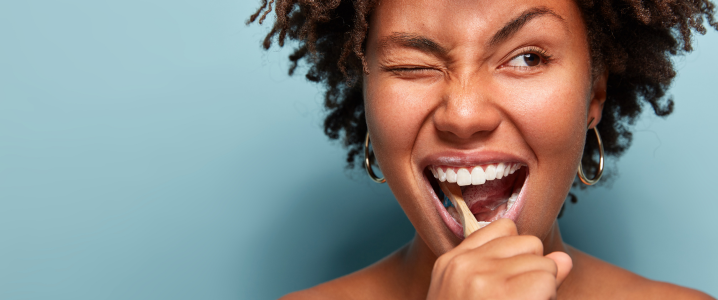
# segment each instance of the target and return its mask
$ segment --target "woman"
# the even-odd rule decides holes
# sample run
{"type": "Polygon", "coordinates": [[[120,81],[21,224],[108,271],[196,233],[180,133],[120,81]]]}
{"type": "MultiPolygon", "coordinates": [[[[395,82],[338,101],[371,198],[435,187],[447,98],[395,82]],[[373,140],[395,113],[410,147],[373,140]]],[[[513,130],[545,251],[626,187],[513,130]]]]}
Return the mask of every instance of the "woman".
{"type": "MultiPolygon", "coordinates": [[[[348,163],[366,150],[367,172],[376,182],[386,181],[418,233],[411,243],[388,257],[360,271],[285,297],[289,299],[345,298],[462,299],[632,298],[712,299],[704,293],[666,283],[652,281],[592,257],[563,243],[556,219],[577,176],[586,184],[593,184],[601,176],[604,155],[620,155],[631,141],[627,125],[635,120],[645,100],[660,117],[670,114],[674,104],[663,96],[675,75],[670,56],[691,50],[691,31],[705,32],[703,20],[715,28],[713,3],[705,1],[685,2],[542,1],[522,0],[500,1],[385,0],[344,1],[276,0],[277,20],[263,44],[268,49],[276,37],[281,47],[287,37],[300,43],[291,57],[291,74],[302,59],[310,66],[306,78],[327,86],[325,131],[331,139],[342,138],[349,150],[348,163]],[[456,208],[444,200],[439,184],[458,185],[476,220],[492,223],[465,238],[456,208]],[[383,172],[383,180],[375,175],[370,162],[383,172]]],[[[265,2],[249,20],[263,22],[275,1],[265,2]]]]}

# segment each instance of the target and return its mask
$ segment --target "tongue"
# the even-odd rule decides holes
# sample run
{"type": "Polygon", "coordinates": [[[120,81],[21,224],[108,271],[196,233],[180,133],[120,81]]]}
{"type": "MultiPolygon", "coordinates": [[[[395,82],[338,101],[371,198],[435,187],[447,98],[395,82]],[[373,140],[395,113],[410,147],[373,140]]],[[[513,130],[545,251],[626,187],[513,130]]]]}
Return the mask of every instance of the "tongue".
{"type": "Polygon", "coordinates": [[[473,214],[481,214],[493,211],[498,207],[507,202],[512,193],[515,176],[509,176],[505,178],[488,181],[484,184],[475,186],[476,185],[465,186],[461,188],[463,197],[473,214]]]}

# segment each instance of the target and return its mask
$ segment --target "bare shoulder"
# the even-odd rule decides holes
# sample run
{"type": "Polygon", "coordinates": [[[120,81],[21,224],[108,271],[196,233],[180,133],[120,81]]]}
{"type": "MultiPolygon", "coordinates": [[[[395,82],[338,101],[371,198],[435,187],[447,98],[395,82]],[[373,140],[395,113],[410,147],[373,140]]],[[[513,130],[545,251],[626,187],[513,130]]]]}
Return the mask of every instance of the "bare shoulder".
{"type": "Polygon", "coordinates": [[[286,300],[320,299],[381,299],[392,293],[391,287],[396,276],[393,276],[394,268],[398,262],[401,250],[399,250],[391,255],[365,268],[355,272],[301,291],[294,292],[286,295],[279,299],[286,300]]]}
{"type": "Polygon", "coordinates": [[[355,299],[362,298],[362,296],[356,288],[358,284],[361,285],[362,278],[361,271],[358,271],[339,278],[323,283],[305,290],[297,291],[286,295],[279,299],[283,300],[324,299],[355,299]]]}
{"type": "Polygon", "coordinates": [[[316,299],[330,299],[330,295],[314,290],[314,287],[309,289],[300,291],[293,292],[284,296],[278,299],[283,300],[293,300],[316,299]]]}
{"type": "Polygon", "coordinates": [[[315,299],[319,300],[328,299],[351,299],[350,294],[345,294],[344,289],[336,288],[335,283],[336,279],[331,281],[303,290],[290,293],[280,298],[280,300],[296,300],[315,299]]]}
{"type": "Polygon", "coordinates": [[[646,298],[650,295],[650,299],[687,299],[706,300],[715,299],[707,294],[697,290],[684,287],[669,283],[649,280],[645,278],[646,283],[635,291],[635,295],[647,295],[646,298]]]}
{"type": "Polygon", "coordinates": [[[651,280],[591,256],[571,247],[571,254],[574,259],[574,267],[577,272],[572,280],[575,284],[568,288],[569,294],[578,295],[592,295],[584,298],[613,299],[715,299],[703,292],[669,283],[651,280]]]}

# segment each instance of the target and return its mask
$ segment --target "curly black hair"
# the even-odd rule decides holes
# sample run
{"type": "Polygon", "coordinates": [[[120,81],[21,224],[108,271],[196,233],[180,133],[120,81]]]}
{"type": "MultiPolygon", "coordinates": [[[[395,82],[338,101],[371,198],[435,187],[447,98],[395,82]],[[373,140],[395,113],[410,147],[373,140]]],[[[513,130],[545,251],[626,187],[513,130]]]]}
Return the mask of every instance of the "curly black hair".
{"type": "MultiPolygon", "coordinates": [[[[704,21],[717,30],[718,26],[714,19],[714,4],[706,0],[576,0],[586,25],[593,73],[608,71],[607,95],[602,120],[597,127],[603,139],[605,154],[618,157],[631,145],[632,136],[630,128],[647,104],[661,117],[669,115],[674,109],[673,99],[665,94],[676,74],[671,57],[692,51],[691,40],[693,31],[705,35],[704,21]]],[[[364,51],[369,15],[379,0],[262,0],[261,7],[248,19],[247,24],[257,21],[262,24],[275,3],[276,21],[264,40],[263,47],[269,50],[275,38],[281,47],[288,38],[299,43],[289,57],[290,62],[289,75],[294,73],[300,60],[309,67],[305,77],[326,87],[324,102],[327,113],[324,123],[324,132],[332,140],[340,139],[348,151],[347,159],[348,167],[352,167],[361,151],[367,130],[360,76],[367,71],[364,51]]],[[[587,173],[596,172],[598,164],[598,146],[595,138],[587,138],[582,161],[587,173]]]]}

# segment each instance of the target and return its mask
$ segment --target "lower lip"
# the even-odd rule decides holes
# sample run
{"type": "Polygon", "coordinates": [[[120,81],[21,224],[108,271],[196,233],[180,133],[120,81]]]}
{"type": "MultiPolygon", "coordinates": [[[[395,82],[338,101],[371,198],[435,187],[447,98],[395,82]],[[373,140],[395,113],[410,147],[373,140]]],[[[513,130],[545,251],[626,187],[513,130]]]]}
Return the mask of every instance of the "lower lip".
{"type": "MultiPolygon", "coordinates": [[[[430,184],[426,174],[423,174],[425,183],[425,185],[432,196],[434,205],[442,219],[451,232],[453,232],[455,236],[461,240],[465,239],[463,232],[463,226],[449,214],[443,204],[438,198],[430,184]]],[[[524,195],[528,187],[529,174],[527,173],[520,193],[516,201],[509,211],[506,211],[501,218],[505,218],[510,219],[516,222],[522,210],[525,196],[524,195]]]]}

